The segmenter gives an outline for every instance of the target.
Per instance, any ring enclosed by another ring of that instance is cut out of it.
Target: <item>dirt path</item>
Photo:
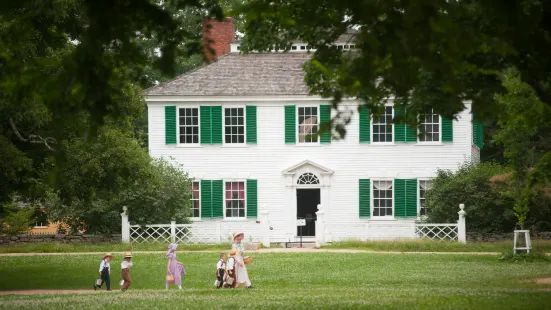
[[[304,248],[265,248],[263,249],[246,251],[249,253],[320,253],[324,252],[331,253],[365,253],[388,254],[429,254],[452,255],[498,255],[502,253],[498,252],[411,252],[389,251],[380,251],[351,249],[326,249]],[[0,253],[0,256],[39,256],[74,255],[101,255],[105,252],[57,252],[55,253]],[[209,250],[187,251],[183,250],[178,253],[217,253],[221,250]],[[132,254],[164,254],[166,251],[133,251]],[[112,252],[116,255],[121,255],[125,252]]]

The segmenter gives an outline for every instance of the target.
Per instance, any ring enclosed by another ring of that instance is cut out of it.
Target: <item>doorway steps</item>
[[[299,242],[286,242],[285,244],[285,248],[299,248],[301,247],[301,243]],[[315,242],[311,241],[306,241],[308,242],[303,241],[302,244],[302,248],[315,248],[316,246]]]

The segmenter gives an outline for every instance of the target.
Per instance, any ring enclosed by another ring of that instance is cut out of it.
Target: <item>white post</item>
[[[217,244],[221,243],[221,221],[216,221],[216,232],[215,241]]]
[[[460,211],[458,212],[459,216],[458,225],[458,242],[466,244],[466,225],[465,216],[466,212],[464,210],[465,207],[463,203],[458,206],[460,207]]]
[[[322,208],[321,204],[318,204],[318,210],[316,213],[317,218],[315,224],[316,243],[316,247],[319,248],[325,244],[325,225],[324,213],[325,213]]]
[[[270,246],[270,224],[268,219],[269,217],[269,211],[267,211],[265,207],[260,213],[261,234],[261,242],[264,247],[269,248]]]
[[[123,206],[123,211],[121,214],[122,223],[121,228],[121,238],[123,243],[129,243],[130,241],[130,224],[128,218],[127,210],[128,210],[127,206]]]
[[[176,221],[172,220],[174,221],[171,221],[171,242],[174,243],[176,242]]]

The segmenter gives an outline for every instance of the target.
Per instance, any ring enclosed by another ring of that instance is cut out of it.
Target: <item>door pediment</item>
[[[309,160],[305,160],[282,171],[282,175],[295,175],[298,173],[303,173],[308,172],[313,173],[317,175],[333,175],[334,171],[323,166],[313,162]]]

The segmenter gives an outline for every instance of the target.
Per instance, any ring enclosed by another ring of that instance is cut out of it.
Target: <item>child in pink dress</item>
[[[168,246],[168,250],[166,256],[168,258],[167,267],[167,275],[173,275],[174,279],[173,283],[166,282],[166,289],[168,289],[170,284],[178,285],[178,289],[182,289],[182,276],[185,275],[185,268],[183,263],[178,261],[177,260],[175,251],[178,244],[172,243]]]

